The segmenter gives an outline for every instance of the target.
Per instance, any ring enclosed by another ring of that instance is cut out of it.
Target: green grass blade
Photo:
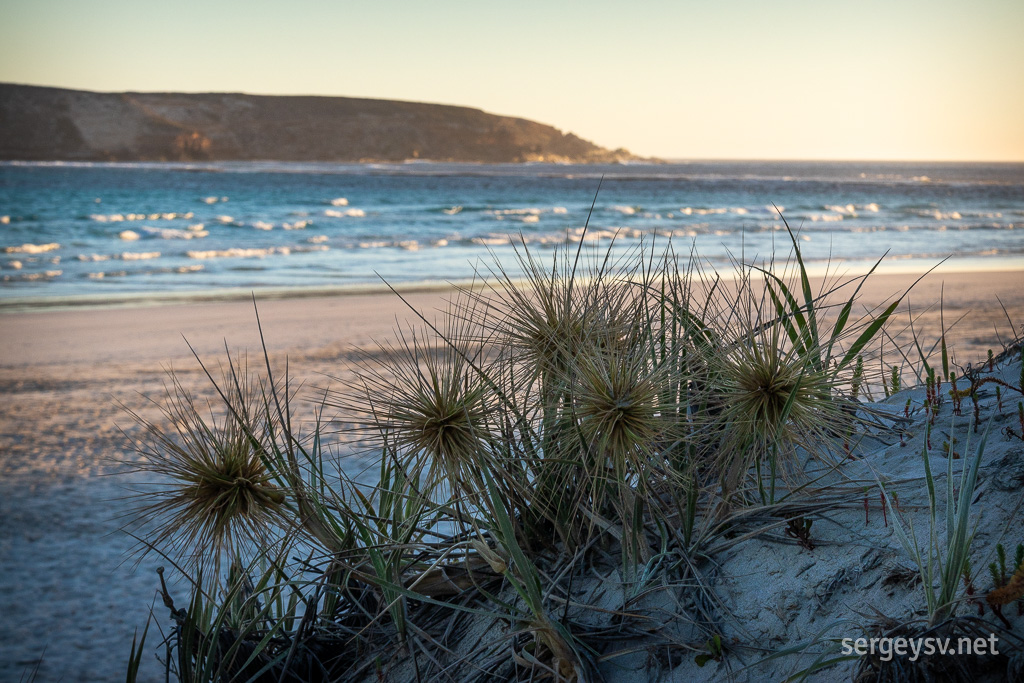
[[[148,629],[152,618],[152,613],[147,620],[141,638],[136,640],[138,635],[137,630],[133,636],[126,675],[126,683],[136,683],[140,666],[148,633]]]
[[[776,313],[784,328],[790,340],[798,350],[802,350],[803,346],[801,343],[799,334],[791,319],[791,315],[781,301],[770,282],[766,282],[767,289],[775,307]],[[796,312],[798,323],[803,323],[803,318],[799,313],[798,309],[790,308]],[[795,301],[789,296],[790,303],[795,306]]]
[[[819,345],[819,336],[814,303],[815,299],[811,289],[808,274],[802,256],[798,241],[785,218],[780,211],[778,212],[784,223],[792,242],[800,274],[801,286],[807,311],[808,326],[807,330],[810,334],[811,347],[816,349]]]
[[[860,354],[862,350],[875,336],[879,331],[887,322],[898,306],[900,302],[899,299],[888,306],[884,312],[868,325],[866,329],[861,333],[845,355],[834,371],[837,373],[848,365]]]
[[[861,279],[854,291],[841,310],[833,329],[825,355],[827,359],[831,358],[834,345],[841,337],[851,314],[853,305],[857,299],[864,284],[877,268],[885,257],[887,253],[878,259],[865,275]]]

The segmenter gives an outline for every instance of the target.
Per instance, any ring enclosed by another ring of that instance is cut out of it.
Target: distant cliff
[[[450,161],[489,162],[557,161],[578,162],[609,162],[635,158],[623,149],[611,151],[546,125],[523,119],[494,115],[472,108],[398,101],[314,96],[258,96],[229,93],[102,93],[0,83],[0,160],[175,160],[400,161],[413,158]]]

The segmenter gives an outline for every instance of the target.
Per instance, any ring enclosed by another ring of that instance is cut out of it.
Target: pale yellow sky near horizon
[[[434,3],[295,0],[287,5],[266,0],[157,3],[150,0],[0,0],[0,81],[106,91],[226,91],[271,94],[341,95],[459,104],[548,123],[607,147],[625,147],[638,154],[668,158],[965,160],[1024,161],[1024,4],[1018,0],[869,0],[854,2],[723,0],[719,2],[523,2],[505,5],[442,0]]]

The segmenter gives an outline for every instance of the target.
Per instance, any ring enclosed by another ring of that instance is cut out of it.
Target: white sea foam
[[[204,266],[199,264],[175,267],[159,268],[135,271],[119,270],[114,270],[84,273],[84,276],[91,279],[104,279],[114,277],[125,277],[138,274],[148,275],[170,273],[188,273],[197,272],[203,270]]]
[[[148,214],[140,213],[116,214],[94,214],[90,215],[91,219],[98,222],[117,222],[149,220],[151,221],[164,220],[190,219],[194,217],[193,212],[180,213],[172,212],[166,212],[158,213],[157,212]]]
[[[140,235],[136,232],[132,230],[125,230],[119,233],[119,238],[128,241],[132,241],[140,239]]]
[[[520,216],[525,215],[539,215],[545,211],[542,208],[530,207],[529,208],[497,209],[487,210],[485,213],[496,215]]]
[[[492,245],[504,245],[509,243],[510,239],[508,235],[502,235],[500,236],[474,237],[470,239],[470,242],[477,245],[487,246]]]
[[[191,231],[198,232],[202,231],[206,228],[203,223],[194,224],[188,225],[187,229]]]
[[[23,265],[21,261],[17,260],[12,260],[6,264],[6,267],[16,270],[22,269]]]
[[[553,208],[552,211],[555,214],[567,214],[568,212],[567,208],[565,207],[558,206]]]
[[[356,208],[351,208],[343,211],[333,210],[329,209],[325,210],[324,214],[329,217],[336,217],[340,218],[347,217],[363,217],[366,215],[364,210]]]
[[[26,243],[19,246],[11,246],[3,248],[5,253],[14,253],[37,254],[53,251],[60,248],[60,244],[56,243],[36,244]]]
[[[416,251],[420,250],[422,245],[416,240],[375,240],[373,241],[364,241],[348,246],[363,249],[394,248],[398,248],[409,251]]]
[[[77,260],[85,262],[103,262],[113,259],[129,261],[136,260],[146,260],[160,258],[162,252],[153,251],[149,252],[123,252],[119,254],[107,255],[109,254],[80,254],[76,256]]]
[[[537,223],[540,219],[539,215],[532,214],[528,215],[522,217],[522,222],[527,223]]]
[[[234,222],[234,218],[230,216],[226,215],[220,215],[215,218],[219,221],[224,224],[229,224]]]
[[[209,233],[204,230],[184,230],[149,227],[140,228],[146,233],[152,236],[162,239],[183,239],[188,240],[207,236]]]
[[[1,217],[0,215],[0,224],[9,224],[10,222],[10,216],[6,215],[2,215]]]
[[[195,259],[228,258],[262,258],[277,253],[287,254],[291,252],[287,247],[283,248],[271,248],[232,248],[221,250],[191,250],[187,252],[187,257]]]
[[[348,206],[349,202],[347,198],[342,197],[336,198],[330,201],[331,205],[336,206]]]
[[[641,236],[645,231],[638,229],[622,227],[600,228],[591,227],[587,229],[581,226],[567,231],[557,236],[551,236],[555,239],[564,240],[567,234],[571,242],[581,238],[585,241],[598,241],[615,237],[620,238],[633,238]]]
[[[238,248],[232,248],[220,250],[193,250],[186,252],[187,256],[194,259],[229,258],[262,258],[273,255],[288,255],[294,253],[301,253],[317,251],[326,251],[330,248],[322,246],[296,247]]]
[[[255,221],[252,225],[255,229],[267,231],[274,229],[274,224],[269,222],[261,221]]]
[[[304,229],[308,227],[311,223],[311,221],[305,220],[298,220],[292,223],[286,222],[282,224],[282,228],[286,230],[295,230]]]
[[[826,205],[823,207],[825,210],[834,212],[842,216],[846,216],[857,217],[857,212],[856,207],[852,204],[848,204],[846,205]]]
[[[748,215],[749,209],[742,207],[683,207],[679,209],[679,213],[683,215],[698,215],[702,216],[707,215],[722,215],[730,213],[738,215]]]
[[[924,217],[929,217],[939,221],[954,220],[961,220],[962,216],[960,212],[954,211],[945,212],[938,210],[917,211],[917,215]]]
[[[456,215],[462,211],[463,207],[458,205],[444,210],[442,212],[448,215]]]
[[[47,280],[55,278],[63,274],[63,270],[50,270],[41,272],[20,274],[16,275],[3,275],[3,281],[30,281]]]
[[[608,211],[614,211],[620,213],[624,215],[633,215],[637,213],[637,208],[632,206],[620,205],[615,205],[608,207]]]
[[[316,244],[320,244],[328,241],[328,235],[317,235],[309,237],[306,241],[307,243]]]

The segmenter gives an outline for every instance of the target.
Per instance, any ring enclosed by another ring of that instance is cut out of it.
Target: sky
[[[102,91],[164,91],[334,95],[458,104],[547,123],[609,148],[623,147],[643,156],[695,159],[828,159],[1024,161],[1024,3],[1020,0],[737,0],[613,1],[359,0],[0,0],[0,81]]]

